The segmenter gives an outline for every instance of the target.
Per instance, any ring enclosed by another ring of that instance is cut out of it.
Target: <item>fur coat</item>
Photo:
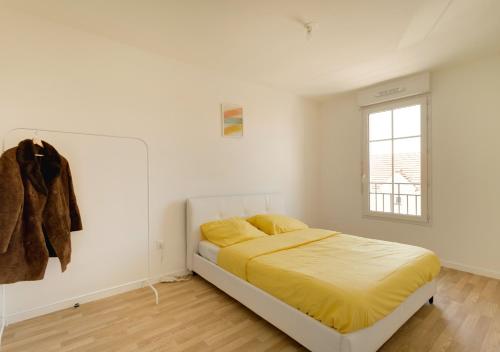
[[[43,279],[49,257],[58,257],[64,272],[71,259],[71,245],[70,232],[83,229],[73,187],[71,174],[68,161],[49,144],[43,141],[44,149],[29,140],[24,140],[17,147],[7,150],[0,158],[0,284]],[[40,152],[44,157],[36,156]]]

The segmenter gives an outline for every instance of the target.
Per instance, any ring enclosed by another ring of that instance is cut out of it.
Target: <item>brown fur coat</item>
[[[7,150],[0,158],[0,284],[43,279],[49,256],[58,257],[64,272],[71,259],[71,247],[70,232],[82,229],[81,220],[73,188],[72,179],[68,161],[45,141],[43,149],[34,144],[32,140],[24,140],[17,147]],[[42,153],[44,157],[36,157],[35,153]]]

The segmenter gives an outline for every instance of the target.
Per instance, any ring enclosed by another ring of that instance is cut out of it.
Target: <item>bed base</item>
[[[202,257],[198,253],[198,244],[201,238],[200,225],[209,221],[235,216],[247,217],[257,214],[273,213],[280,214],[286,214],[284,206],[284,198],[281,194],[272,193],[268,194],[240,195],[192,198],[187,201],[186,245],[187,255],[186,259],[187,269],[196,273],[222,290],[310,350],[317,352],[374,352],[398,330],[410,317],[428,301],[432,303],[432,298],[436,291],[436,280],[432,281],[419,289],[410,296],[388,316],[369,327],[349,334],[342,334],[281,301],[260,289],[226,271]]]
[[[192,259],[193,271],[206,280],[210,282],[307,348],[315,352],[374,352],[388,340],[410,317],[428,301],[431,302],[436,290],[436,280],[429,283],[419,289],[410,296],[392,313],[370,327],[347,334],[342,334],[332,329],[256,287],[212,263],[196,253]]]

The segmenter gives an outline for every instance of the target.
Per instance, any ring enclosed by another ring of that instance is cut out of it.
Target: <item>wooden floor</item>
[[[5,332],[2,352],[103,351],[306,351],[301,346],[281,332],[199,277],[195,277],[192,281],[172,284],[158,284],[161,300],[161,304],[155,307],[151,292],[146,288],[84,305],[77,309],[68,309],[9,326]],[[488,351],[500,351],[500,281],[444,268],[441,274],[434,306],[425,305],[382,347],[380,351],[465,351],[469,352]]]

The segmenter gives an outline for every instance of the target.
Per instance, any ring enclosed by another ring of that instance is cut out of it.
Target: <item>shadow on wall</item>
[[[186,199],[179,199],[168,203],[163,212],[164,215],[159,228],[158,234],[155,238],[155,243],[153,243],[152,248],[155,252],[160,253],[161,257],[159,260],[161,264],[162,273],[167,273],[177,271],[181,271],[186,269],[186,260],[185,256],[186,250],[186,240],[185,236],[186,230]],[[159,241],[163,242],[163,249],[158,247]]]

